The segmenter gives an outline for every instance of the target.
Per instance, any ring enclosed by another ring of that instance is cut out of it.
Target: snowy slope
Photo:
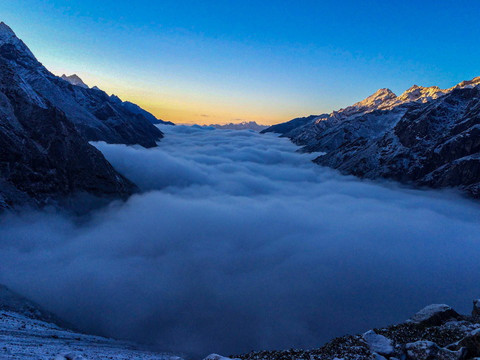
[[[132,343],[123,342],[98,336],[89,335],[73,331],[71,326],[44,309],[37,304],[14,292],[0,284],[0,359],[46,359],[51,360],[112,359],[125,360],[129,359],[162,360],[181,360],[181,358],[170,354],[161,354],[147,351]]]
[[[79,333],[61,328],[52,323],[33,319],[19,313],[0,310],[0,359],[43,360],[76,360],[89,359],[94,360],[109,359],[124,360],[131,359],[154,360],[181,360],[180,357],[168,354],[155,353],[150,351],[141,350],[139,346],[134,344],[96,336]]]

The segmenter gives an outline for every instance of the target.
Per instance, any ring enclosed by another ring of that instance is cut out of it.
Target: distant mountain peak
[[[384,105],[393,101],[397,98],[396,94],[387,88],[381,88],[374,93],[363,100],[341,110],[332,112],[331,116],[337,116],[339,115],[344,116],[348,116],[354,113],[358,113],[369,112],[377,109]]]
[[[354,106],[367,106],[378,105],[388,100],[396,98],[396,95],[390,89],[386,88],[382,88],[378,90],[373,94],[361,101],[353,105]]]
[[[260,131],[264,130],[269,127],[269,126],[257,124],[255,121],[243,121],[238,123],[218,124],[212,124],[208,126],[213,127],[218,129],[233,130],[249,130]]]
[[[123,103],[123,102],[117,95],[113,94],[110,97],[111,100],[116,103],[119,104]]]
[[[68,82],[73,85],[78,86],[85,88],[89,88],[77,74],[73,74],[69,76],[67,76],[64,74],[60,77],[64,80]]]
[[[480,84],[480,76],[478,76],[470,80],[462,81],[462,82],[453,87],[454,88],[461,88],[469,86],[476,86]]]
[[[401,104],[402,103],[414,101],[417,102],[426,102],[439,97],[447,93],[450,90],[443,90],[436,86],[426,87],[414,85],[406,90],[403,94],[398,97],[398,101],[399,99]]]

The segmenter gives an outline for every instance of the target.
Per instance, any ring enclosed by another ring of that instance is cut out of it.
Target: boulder
[[[363,340],[366,342],[372,353],[377,353],[377,354],[386,356],[394,354],[394,349],[393,344],[391,340],[382,335],[376,334],[372,329],[362,335]]]
[[[467,358],[480,357],[480,329],[478,329],[472,332],[472,333],[461,340],[459,341],[458,346],[462,347],[465,349],[466,355]]]
[[[415,314],[409,321],[427,326],[437,326],[441,325],[447,321],[453,319],[460,319],[461,317],[458,313],[449,306],[445,304],[433,304],[424,308]]]
[[[211,353],[213,354],[211,354],[204,358],[204,360],[235,360],[233,359],[219,355],[220,354]]]
[[[421,340],[413,343],[409,343],[406,345],[407,359],[424,360],[429,360],[433,359],[440,360],[458,360],[463,359],[465,353],[463,349],[456,351],[452,351],[444,348],[440,348],[435,342]]]
[[[477,299],[473,301],[473,305],[472,316],[476,317],[480,317],[480,299]]]

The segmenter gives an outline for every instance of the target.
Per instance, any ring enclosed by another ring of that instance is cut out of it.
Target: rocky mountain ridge
[[[159,124],[176,125],[169,121],[165,121],[157,118],[149,112],[143,109],[139,106],[131,102],[127,101],[122,101],[119,97],[114,94],[110,95],[110,100],[118,105],[122,106],[125,109],[133,114],[142,116],[148,120],[155,125]],[[68,82],[73,85],[83,87],[81,88],[89,89],[89,87],[77,74],[73,74],[69,76],[63,74],[60,78]],[[96,86],[95,86],[91,89],[104,92]]]
[[[480,91],[480,76],[468,81],[464,81],[451,88],[442,90],[437,87],[421,87],[415,85],[399,96],[387,89],[381,89],[365,99],[349,107],[328,114],[295,119],[289,122],[273,126],[263,131],[280,133],[302,147],[302,151],[311,152],[319,152],[323,154],[315,159],[316,163],[337,169],[343,173],[371,179],[386,178],[409,184],[438,188],[451,187],[459,188],[475,198],[480,196]]]
[[[45,68],[35,57],[27,47],[3,21],[0,25],[0,42],[3,58],[21,81],[21,85],[33,102],[41,107],[46,107],[46,102],[63,111],[68,119],[73,122],[78,132],[86,139],[90,141],[104,141],[108,143],[137,144],[147,147],[155,147],[157,142],[163,135],[159,129],[151,124],[142,114],[136,114],[112,100],[106,93],[96,88],[89,89],[85,84],[81,86],[71,84],[75,79],[65,80],[54,75]]]
[[[117,104],[103,91],[73,84],[53,75],[40,64],[26,46],[6,24],[0,22],[0,210],[24,206],[36,207],[48,205],[70,205],[72,198],[77,195],[95,202],[127,197],[138,189],[135,185],[116,171],[99,151],[89,144],[88,140],[102,140],[108,142],[142,145],[148,147],[155,146],[162,133],[141,114],[136,114]]]

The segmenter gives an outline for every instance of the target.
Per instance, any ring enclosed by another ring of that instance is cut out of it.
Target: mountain
[[[54,315],[43,309],[37,304],[19,295],[0,285],[0,359],[39,360],[85,360],[89,359],[104,360],[110,359],[125,360],[137,359],[142,360],[183,360],[179,357],[171,354],[149,351],[136,344],[78,332],[72,329]]]
[[[123,101],[115,95],[111,95],[110,99],[120,105],[127,110],[134,114],[140,115],[144,117],[148,120],[153,124],[156,125],[160,124],[171,125],[175,125],[173,122],[167,121],[162,120],[155,117],[154,115],[143,109],[139,106],[131,102],[127,101]]]
[[[208,126],[216,128],[218,129],[239,130],[248,130],[261,131],[267,128],[268,128],[268,126],[262,125],[257,124],[255,121],[245,122],[246,121],[239,123],[232,123],[220,125],[221,124],[213,124]]]
[[[169,121],[165,121],[157,118],[149,112],[143,109],[139,106],[131,102],[127,101],[122,101],[119,97],[115,95],[111,95],[110,100],[117,104],[121,106],[125,109],[133,114],[142,116],[148,120],[154,125],[161,124],[172,125],[176,125]],[[88,89],[89,88],[77,74],[66,76],[64,73],[60,78],[66,81],[73,85]],[[101,91],[103,91],[96,86],[91,89]]]
[[[88,87],[79,76],[75,74],[68,76],[67,77],[64,73],[60,78],[68,82],[73,85],[82,87],[83,88],[88,88]]]
[[[61,79],[51,76],[36,61],[31,53],[3,22],[0,26],[0,210],[22,205],[37,206],[56,204],[73,195],[86,193],[96,197],[111,198],[125,198],[136,190],[136,186],[117,172],[97,149],[90,145],[85,137],[81,135],[74,124],[61,109],[53,105],[51,101],[37,90],[36,85],[43,86],[45,82],[55,81],[60,84],[64,83],[66,88],[74,88]],[[82,91],[82,87],[74,86]],[[36,66],[35,70],[30,66]]]
[[[65,80],[50,73],[34,56],[28,48],[3,21],[0,25],[0,43],[4,60],[19,79],[22,88],[39,106],[44,107],[48,104],[61,110],[74,125],[77,130],[89,141],[104,141],[108,143],[137,144],[147,147],[155,147],[158,140],[163,136],[162,132],[141,114],[137,114],[111,100],[106,93],[98,89],[90,89],[80,80],[73,76],[69,77]],[[77,85],[72,85],[73,81]]]
[[[295,143],[303,147],[303,151],[325,153],[314,160],[317,164],[337,169],[343,173],[371,179],[385,178],[419,186],[427,186],[435,188],[456,187],[475,197],[480,197],[480,86],[480,76],[472,80],[463,82],[449,89],[441,89],[435,86],[429,87],[413,86],[398,97],[388,89],[381,89],[364,100],[346,108],[327,114],[297,119],[268,128],[263,132],[275,132],[289,138]]]
[[[283,136],[287,136],[294,137],[294,134],[301,132],[304,127],[307,127],[315,122],[319,118],[327,116],[327,113],[322,115],[311,115],[306,117],[302,117],[296,118],[284,123],[273,125],[261,131],[261,133],[265,133],[272,132],[281,134]]]

